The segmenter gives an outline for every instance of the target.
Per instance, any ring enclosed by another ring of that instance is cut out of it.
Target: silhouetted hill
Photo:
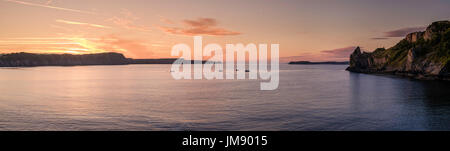
[[[177,59],[168,58],[170,59],[130,59],[130,64],[171,64]]]
[[[44,66],[63,66],[86,65],[123,65],[129,63],[129,59],[125,58],[123,54],[117,53],[110,53],[88,54],[81,55],[63,54],[40,54],[28,53],[20,52],[22,53],[0,54],[0,67],[21,67]]]
[[[130,64],[170,64],[174,63],[177,59],[171,58],[167,58],[169,59],[130,59]],[[191,64],[193,64],[196,62],[193,60],[191,60]],[[204,63],[205,65],[206,61],[201,61],[203,65]],[[188,59],[187,61],[189,61]]]
[[[0,67],[23,67],[46,66],[66,66],[89,65],[116,65],[139,64],[170,64],[174,63],[177,59],[170,58],[166,59],[136,59],[126,58],[123,54],[111,52],[107,53],[87,54],[78,55],[68,54],[40,54],[20,52],[21,53],[0,54]],[[196,61],[190,60],[191,64],[192,64]],[[201,61],[203,64],[207,61]]]

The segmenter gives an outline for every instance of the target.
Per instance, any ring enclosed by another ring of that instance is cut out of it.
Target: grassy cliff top
[[[391,65],[399,65],[405,62],[409,50],[413,50],[415,54],[415,59],[422,60],[426,59],[432,61],[430,62],[445,64],[450,61],[450,21],[437,21],[439,22],[434,22],[429,26],[427,27],[426,31],[421,32],[413,36],[417,36],[417,41],[410,41],[406,38],[402,40],[394,46],[388,49],[380,48],[376,49],[372,54],[376,57],[387,57]]]

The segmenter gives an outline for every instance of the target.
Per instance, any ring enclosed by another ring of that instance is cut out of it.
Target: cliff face
[[[44,66],[63,66],[86,65],[123,65],[129,63],[129,59],[125,58],[122,54],[118,53],[111,53],[89,54],[82,55],[60,54],[41,54],[25,53],[18,53],[6,54],[0,55],[0,67],[21,67]]]
[[[450,21],[440,21],[432,23],[424,32],[416,32],[409,34],[401,41],[393,47],[389,48],[390,49],[379,48],[370,53],[362,52],[359,47],[350,55],[350,65],[347,69],[348,71],[364,73],[386,73],[409,76],[424,79],[439,79],[450,80]]]

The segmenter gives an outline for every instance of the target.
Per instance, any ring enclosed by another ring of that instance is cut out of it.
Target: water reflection
[[[423,81],[411,79],[391,76],[370,75],[366,74],[350,73],[350,80],[352,93],[352,100],[357,102],[353,105],[360,107],[361,103],[365,106],[369,105],[378,111],[372,112],[370,116],[382,117],[385,121],[379,121],[377,124],[385,123],[385,125],[378,128],[392,131],[394,129],[401,130],[449,130],[450,111],[450,83],[443,81]]]
[[[48,67],[26,68],[18,70],[0,69],[0,130],[7,130],[450,130],[450,83],[440,81],[421,81],[404,78],[352,73],[345,71],[346,66],[340,65],[293,65],[280,65],[280,87],[274,91],[259,91],[260,80],[175,80],[170,76],[169,65],[132,65],[125,66]]]

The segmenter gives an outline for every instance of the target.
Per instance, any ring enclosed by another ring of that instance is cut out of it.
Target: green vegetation
[[[376,57],[383,57],[387,56],[389,64],[396,67],[403,64],[406,60],[409,50],[413,49],[415,53],[415,57],[420,60],[426,59],[432,62],[436,63],[445,64],[450,61],[450,23],[447,21],[442,21],[440,22],[435,22],[427,29],[433,32],[430,40],[426,40],[422,37],[415,42],[411,43],[405,39],[402,40],[394,46],[388,49],[380,48],[376,49],[372,54]]]
[[[450,21],[438,21],[427,27],[426,31],[422,32],[416,32],[408,34],[405,38],[392,47],[387,49],[383,48],[377,48],[374,52],[370,53],[357,54],[353,53],[350,59],[350,66],[346,69],[353,72],[372,73],[391,73],[411,76],[422,75],[417,78],[430,78],[426,76],[446,76],[450,77]],[[443,78],[441,77],[433,77],[436,78]]]
[[[438,50],[436,54],[436,56],[438,56],[440,62],[445,63],[449,62],[450,60],[450,28],[448,28],[443,34],[441,38],[440,37],[440,42],[436,49]]]

